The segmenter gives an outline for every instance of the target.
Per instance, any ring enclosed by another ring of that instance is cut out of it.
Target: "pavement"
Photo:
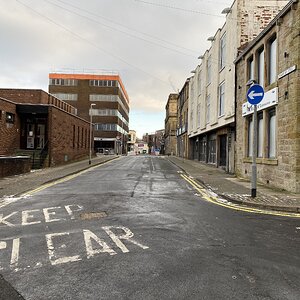
[[[91,164],[89,164],[89,159],[85,159],[60,166],[48,168],[33,170],[29,173],[11,176],[0,179],[0,205],[1,203],[1,199],[9,197],[16,197],[29,191],[37,188],[42,185],[79,172],[114,159],[119,157],[116,155],[98,155],[91,159]]]
[[[254,198],[251,197],[250,181],[243,179],[227,173],[223,170],[197,161],[185,159],[173,156],[166,157],[171,162],[176,165],[189,175],[195,179],[204,187],[212,191],[222,198],[238,204],[264,209],[278,211],[300,213],[300,194],[295,194],[282,190],[269,187],[258,183],[257,186],[257,196]]]
[[[195,179],[204,187],[212,191],[221,197],[234,203],[271,210],[300,213],[300,194],[293,194],[286,191],[268,187],[258,184],[257,187],[257,197],[252,198],[250,192],[250,182],[227,173],[223,170],[197,161],[184,159],[174,156],[166,156],[166,159],[180,168],[186,173]],[[8,197],[16,197],[26,192],[37,188],[44,184],[79,172],[93,166],[105,163],[110,160],[118,158],[118,155],[99,155],[93,158],[90,165],[88,159],[61,166],[37,170],[24,174],[7,177],[0,179],[0,201]]]

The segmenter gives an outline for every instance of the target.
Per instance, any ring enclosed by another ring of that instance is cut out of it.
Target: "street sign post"
[[[254,84],[248,89],[247,94],[247,99],[250,104],[255,105],[259,104],[263,98],[264,96],[264,91],[263,87],[257,84]]]
[[[259,104],[263,98],[264,96],[264,91],[263,87],[257,84],[252,84],[250,88],[248,89],[247,94],[247,100],[250,104],[254,105],[253,120],[253,143],[252,160],[252,164],[251,185],[251,197],[256,197],[257,181],[257,167],[256,163],[257,153],[257,104]]]

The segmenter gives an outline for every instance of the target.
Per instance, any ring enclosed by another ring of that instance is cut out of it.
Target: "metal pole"
[[[92,141],[92,132],[93,128],[92,123],[92,108],[95,104],[92,103],[90,106],[90,138],[89,153],[89,165],[91,164],[92,150],[92,146],[94,141]]]
[[[251,186],[251,197],[255,198],[256,196],[257,178],[257,167],[256,163],[257,153],[257,106],[255,103],[254,107],[253,120],[253,142],[252,161],[252,167]]]

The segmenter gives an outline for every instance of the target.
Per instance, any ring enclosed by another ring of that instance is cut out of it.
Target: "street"
[[[126,156],[101,165],[56,184],[52,184],[0,209],[0,274],[26,299],[216,299],[300,299],[300,274],[300,219],[250,213],[227,208],[205,201],[189,183],[179,175],[182,171],[163,157],[147,156]]]

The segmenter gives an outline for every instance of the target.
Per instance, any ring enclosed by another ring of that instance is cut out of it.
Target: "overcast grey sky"
[[[225,16],[221,15],[221,11],[232,4],[233,0],[190,0],[184,1],[174,0],[34,0],[0,0],[0,35],[1,41],[0,88],[36,88],[48,91],[48,73],[55,71],[98,72],[115,71],[120,74],[130,98],[130,129],[135,129],[140,137],[144,132],[153,132],[164,127],[165,105],[169,94],[181,89],[186,79],[200,61],[196,58],[211,46],[207,38],[213,35],[225,23]]]

